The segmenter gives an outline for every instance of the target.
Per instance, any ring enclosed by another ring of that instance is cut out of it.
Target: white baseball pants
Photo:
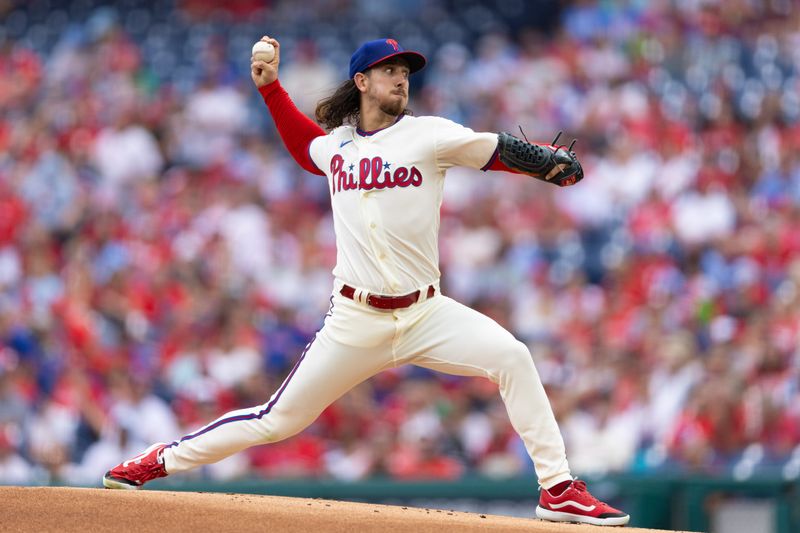
[[[325,408],[356,385],[383,370],[405,364],[411,364],[454,375],[486,377],[498,385],[512,424],[521,437],[534,464],[540,484],[546,489],[571,478],[563,441],[549,402],[527,347],[490,318],[440,294],[426,300],[424,289],[419,302],[407,308],[390,311],[377,310],[339,295],[341,284],[337,281],[331,308],[322,328],[308,345],[293,369],[281,386],[265,404],[228,413],[208,425],[170,445],[164,453],[166,471],[172,474],[214,462],[252,446],[280,441],[298,433],[311,424]]]

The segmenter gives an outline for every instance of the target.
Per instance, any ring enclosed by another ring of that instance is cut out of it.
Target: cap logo
[[[424,56],[418,52],[407,50],[399,44],[397,40],[389,38],[380,38],[363,43],[352,55],[350,59],[350,64],[348,72],[351,79],[359,72],[363,72],[388,58],[400,55],[407,61],[411,74],[423,68],[426,64],[426,60]]]

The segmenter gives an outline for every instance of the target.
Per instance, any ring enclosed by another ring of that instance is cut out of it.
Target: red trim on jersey
[[[319,175],[326,175],[316,165],[310,155],[310,144],[316,138],[327,134],[320,127],[304,114],[298,110],[287,93],[280,84],[279,79],[258,89],[269,109],[281,137],[287,149],[299,165],[309,172]]]

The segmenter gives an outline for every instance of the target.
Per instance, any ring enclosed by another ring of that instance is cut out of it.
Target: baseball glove
[[[572,185],[583,179],[583,170],[574,151],[572,151],[575,141],[568,146],[556,144],[562,132],[559,132],[551,145],[533,144],[522,140],[506,132],[501,132],[498,136],[498,154],[500,161],[508,167],[543,181],[563,187]]]

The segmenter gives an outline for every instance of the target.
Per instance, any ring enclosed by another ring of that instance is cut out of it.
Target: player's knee
[[[515,340],[503,346],[504,347],[498,355],[499,371],[499,375],[511,375],[521,372],[530,372],[534,367],[531,354],[526,345],[519,341]]]
[[[297,433],[299,431],[294,431],[284,425],[273,425],[263,428],[260,434],[258,444],[269,444],[278,442],[286,439]]]
[[[498,383],[505,380],[515,374],[525,373],[535,369],[533,365],[533,360],[527,346],[515,339],[513,339],[499,347],[492,359],[493,369],[489,376],[494,382]]]
[[[299,412],[292,416],[286,416],[282,413],[274,413],[274,416],[265,416],[262,421],[260,435],[260,444],[267,444],[281,441],[291,437],[299,433],[309,425],[308,417],[300,416]]]

